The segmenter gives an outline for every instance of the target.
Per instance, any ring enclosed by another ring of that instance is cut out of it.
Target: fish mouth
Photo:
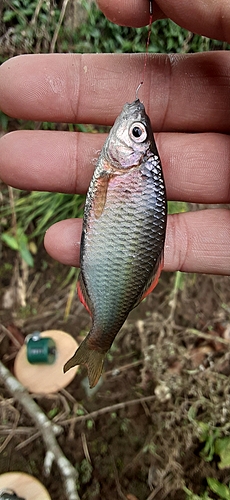
[[[144,103],[141,103],[139,99],[137,99],[131,103],[126,103],[123,108],[124,115],[127,115],[128,118],[132,114],[135,118],[135,114],[143,116],[143,117],[146,116],[145,108],[143,104]]]
[[[144,105],[139,99],[137,99],[131,103],[126,103],[124,106],[120,116],[120,123],[122,119],[123,120],[127,121],[127,122],[132,119],[133,122],[138,121],[142,122],[147,128],[151,127],[150,125],[150,121],[146,113]]]

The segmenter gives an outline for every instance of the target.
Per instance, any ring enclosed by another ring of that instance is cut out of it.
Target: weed
[[[86,484],[90,481],[92,476],[93,468],[89,461],[85,459],[83,459],[80,466],[80,476],[82,484]]]
[[[130,425],[130,420],[127,418],[125,418],[121,420],[120,427],[120,431],[124,434],[125,434],[129,431]]]
[[[59,408],[55,407],[56,408],[52,408],[47,414],[48,418],[52,420],[59,412]]]
[[[82,416],[86,413],[85,412],[82,408],[78,408],[76,412],[76,415],[78,416]]]
[[[198,427],[200,430],[200,438],[199,438],[202,443],[205,443],[203,448],[200,454],[204,460],[208,462],[212,461],[215,453],[216,444],[216,440],[220,437],[221,430],[218,428],[213,428],[207,423],[201,422],[197,422]]]
[[[216,479],[212,478],[207,478],[207,482],[209,487],[211,491],[217,495],[219,499],[226,500],[230,500],[230,490],[228,486],[220,482]],[[195,494],[190,490],[185,487],[184,486],[184,491],[187,495],[187,500],[214,500],[209,495],[208,491],[206,489],[203,494],[199,495]]]
[[[210,497],[209,496],[207,491],[206,491],[200,496],[195,494],[190,490],[188,488],[184,487],[183,489],[187,496],[186,500],[214,500]]]
[[[43,239],[45,233],[49,226],[61,220],[70,218],[81,217],[83,216],[84,197],[76,195],[57,193],[37,192],[33,191],[29,193],[21,192],[18,198],[19,190],[12,190],[16,195],[14,201],[14,209],[16,220],[16,229],[13,225],[11,228],[11,206],[6,203],[2,209],[2,216],[4,223],[4,231],[1,236],[3,242],[10,248],[19,252],[21,256],[29,266],[33,266],[33,258],[32,253],[36,253],[37,247],[33,241],[36,237],[39,245]],[[70,271],[65,284],[72,278],[76,271],[73,267]],[[8,224],[6,221],[8,218]]]
[[[168,213],[170,214],[179,213],[183,213],[188,211],[189,209],[188,205],[186,202],[170,201],[168,203]]]
[[[210,488],[215,494],[219,495],[220,498],[224,500],[230,500],[230,491],[229,487],[221,483],[216,479],[212,478],[207,478],[207,481]]]
[[[9,231],[3,233],[1,236],[2,241],[10,248],[14,250],[18,251],[21,256],[21,257],[29,266],[33,267],[34,263],[32,255],[28,245],[28,239],[26,235],[20,227],[19,226],[16,230],[16,234],[15,235],[11,234],[14,232],[12,227]]]
[[[1,130],[5,132],[6,132],[8,128],[9,118],[7,115],[0,110],[0,130]]]
[[[154,456],[155,456],[156,452],[156,448],[157,449],[155,444],[154,443],[150,441],[150,442],[146,444],[143,448],[143,450],[142,450],[145,455],[145,453],[149,453]]]
[[[88,420],[87,421],[86,425],[88,430],[91,430],[94,426],[94,421],[90,419]]]
[[[219,456],[220,460],[218,463],[218,467],[221,469],[225,468],[230,467],[230,436],[223,436],[223,429],[218,427],[211,427],[209,423],[199,422],[197,426],[201,429],[200,441],[205,443],[204,447],[200,454],[206,462],[212,461],[215,455]]]

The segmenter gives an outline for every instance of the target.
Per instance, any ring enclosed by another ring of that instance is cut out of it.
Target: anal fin
[[[137,301],[134,306],[134,308],[139,305],[141,301],[149,295],[154,289],[157,286],[161,272],[163,268],[164,263],[163,260],[163,253],[159,258],[157,263],[156,264],[155,268],[156,270],[150,278],[141,296]]]
[[[145,298],[152,292],[157,285],[159,280],[160,275],[163,268],[164,262],[163,264],[163,259],[162,257],[157,268],[157,270],[150,284],[144,292],[140,300],[142,301]]]
[[[90,315],[91,317],[92,315],[92,309],[91,302],[88,296],[83,280],[81,272],[80,271],[77,284],[77,288],[78,296],[81,302],[89,313]]]

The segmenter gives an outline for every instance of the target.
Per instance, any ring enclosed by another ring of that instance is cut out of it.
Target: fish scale
[[[107,313],[104,307],[104,300],[116,319],[121,316],[125,307],[130,310],[138,298],[138,289],[142,290],[143,286],[149,274],[154,257],[157,261],[158,252],[154,252],[156,245],[155,237],[156,233],[153,217],[157,217],[157,231],[159,220],[153,181],[150,177],[145,192],[135,197],[135,206],[128,199],[120,212],[114,213],[113,198],[113,187],[110,188],[103,214],[98,220],[92,215],[92,228],[88,234],[88,240],[82,264],[82,269],[89,284],[87,288],[89,294],[94,303],[95,315],[102,319]],[[120,181],[125,187],[128,181],[127,176],[136,175],[141,185],[142,177],[139,172],[125,174]],[[138,254],[136,259],[133,259],[133,253],[137,244],[137,237],[139,242],[143,247],[143,254]],[[115,188],[116,200],[121,204],[123,192]],[[124,287],[124,273],[129,273],[129,279]],[[152,240],[145,249],[143,244],[147,239]],[[120,260],[116,260],[116,254],[120,254]],[[130,259],[132,263],[132,275],[130,271]],[[105,330],[102,335],[110,335]],[[124,295],[128,296],[124,304]],[[143,261],[144,265],[140,266],[140,261]],[[135,223],[132,221],[135,215]],[[132,287],[135,282],[135,289]]]
[[[98,382],[102,369],[105,355],[129,313],[156,285],[161,271],[165,236],[167,208],[164,180],[160,159],[153,136],[149,119],[142,104],[137,98],[133,103],[125,105],[110,132],[99,157],[86,199],[81,245],[81,270],[78,288],[80,298],[92,316],[92,328],[72,358],[65,364],[64,371],[80,363],[87,365],[89,379],[91,388]]]

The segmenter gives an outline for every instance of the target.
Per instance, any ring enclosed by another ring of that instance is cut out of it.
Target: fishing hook
[[[139,98],[138,97],[138,93],[140,88],[143,84],[143,81],[141,81],[136,90],[136,94],[135,98],[136,102]]]
[[[150,3],[149,8],[150,16],[152,16],[153,12],[153,0],[149,0]]]

